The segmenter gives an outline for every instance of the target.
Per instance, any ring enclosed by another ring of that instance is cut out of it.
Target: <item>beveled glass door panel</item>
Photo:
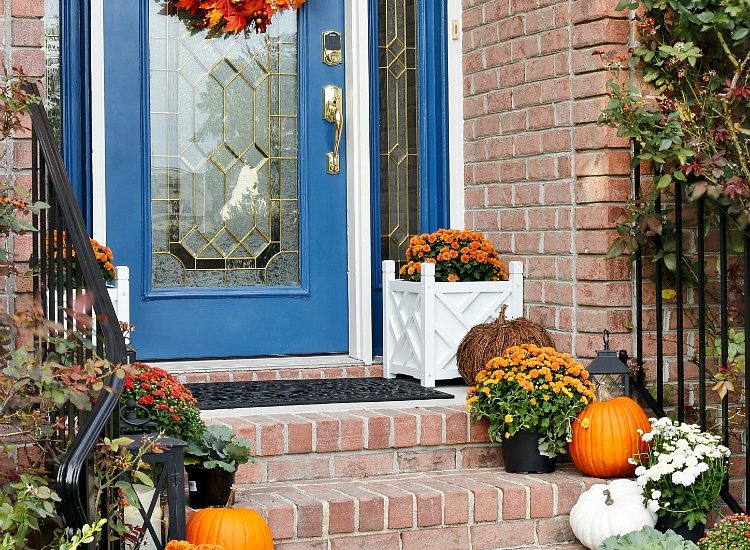
[[[380,124],[379,128],[380,144],[380,227],[382,259],[390,259],[398,261],[404,257],[409,237],[420,232],[419,131],[418,111],[417,24],[416,0],[378,0],[378,48]]]
[[[326,157],[334,141],[334,126],[321,118],[321,90],[329,84],[345,88],[345,65],[331,66],[322,63],[321,36],[326,30],[344,31],[344,0],[310,1],[297,10],[275,16],[266,34],[207,39],[204,34],[189,34],[180,21],[160,13],[164,3],[150,0],[108,0],[104,3],[105,57],[107,244],[114,250],[117,263],[131,268],[131,318],[136,327],[132,340],[141,360],[344,353],[348,352],[348,332],[345,147],[341,148],[341,174],[326,173]]]
[[[151,154],[152,288],[292,286],[300,285],[299,222],[297,162],[299,136],[297,114],[297,13],[288,11],[276,17],[267,34],[206,39],[206,32],[192,35],[179,20],[162,14],[159,4],[152,2],[149,25]]]

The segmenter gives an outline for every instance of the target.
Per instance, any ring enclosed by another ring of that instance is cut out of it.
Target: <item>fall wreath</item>
[[[257,33],[265,33],[272,17],[275,13],[290,9],[298,9],[306,0],[168,0],[166,8],[169,14],[179,17],[185,24],[189,30],[196,32],[209,29],[209,37],[233,35],[241,33],[248,33],[252,28]]]

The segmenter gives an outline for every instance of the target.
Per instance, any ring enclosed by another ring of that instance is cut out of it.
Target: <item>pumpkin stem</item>
[[[506,314],[507,304],[503,304],[499,313],[497,321],[498,325],[504,325],[506,321]]]
[[[232,485],[228,499],[225,508],[230,508],[234,506],[237,486],[236,485]]]
[[[614,504],[614,501],[611,496],[609,489],[605,489],[602,493],[606,496],[605,505],[610,506]]]
[[[612,400],[613,398],[611,394],[604,383],[598,385],[597,392],[597,397],[598,401],[602,402],[606,402]]]

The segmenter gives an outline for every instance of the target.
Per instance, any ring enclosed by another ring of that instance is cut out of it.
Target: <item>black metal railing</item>
[[[32,126],[31,149],[32,160],[31,191],[33,202],[42,201],[50,206],[33,217],[33,224],[39,230],[33,233],[31,262],[35,269],[33,291],[40,299],[45,316],[66,333],[74,331],[78,334],[75,361],[81,363],[96,354],[115,365],[127,363],[126,343],[95,255],[45,110],[40,104],[34,104],[30,110]],[[90,498],[93,480],[92,452],[101,435],[118,437],[119,399],[124,382],[122,376],[112,375],[107,382],[110,391],[102,393],[91,411],[84,415],[76,410],[68,411],[63,435],[69,443],[67,452],[58,469],[56,488],[61,498],[61,510],[67,527],[78,528],[95,517]],[[30,86],[28,91],[38,96],[37,86]],[[39,345],[38,352],[45,355],[44,345]],[[109,535],[105,530],[105,545]]]
[[[733,452],[732,460],[736,467],[725,484],[721,496],[730,510],[736,513],[744,513],[750,489],[750,450],[748,446],[748,422],[750,418],[750,369],[731,369],[730,343],[736,353],[739,347],[746,358],[750,356],[750,232],[738,224],[726,207],[706,196],[690,203],[687,199],[688,185],[677,183],[675,188],[662,191],[654,203],[655,212],[673,224],[674,269],[668,269],[663,260],[655,262],[653,254],[663,248],[668,236],[657,236],[654,246],[637,251],[635,264],[636,292],[635,324],[637,371],[632,384],[639,395],[657,416],[669,416],[681,421],[697,422],[703,429],[719,433]],[[734,389],[721,398],[714,388],[717,373],[731,379]],[[642,182],[640,167],[635,167],[635,204],[641,200]]]

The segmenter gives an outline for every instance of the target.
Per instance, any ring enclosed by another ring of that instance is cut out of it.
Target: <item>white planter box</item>
[[[130,304],[129,281],[129,268],[126,266],[119,266],[115,268],[115,280],[107,282],[107,291],[109,295],[119,322],[130,323]],[[67,297],[63,294],[62,301],[62,308],[67,307]],[[74,292],[74,297],[85,290],[76,290]]]
[[[395,261],[384,261],[382,265],[383,275],[383,349],[384,375],[389,378],[401,373],[419,379],[424,387],[434,387],[437,380],[460,378],[456,361],[456,353],[461,340],[473,326],[496,318],[503,304],[507,304],[506,319],[512,319],[523,315],[523,266],[521,262],[509,262],[509,281],[485,282],[435,282],[435,265],[428,263],[421,264],[421,282],[397,280],[395,276]]]

